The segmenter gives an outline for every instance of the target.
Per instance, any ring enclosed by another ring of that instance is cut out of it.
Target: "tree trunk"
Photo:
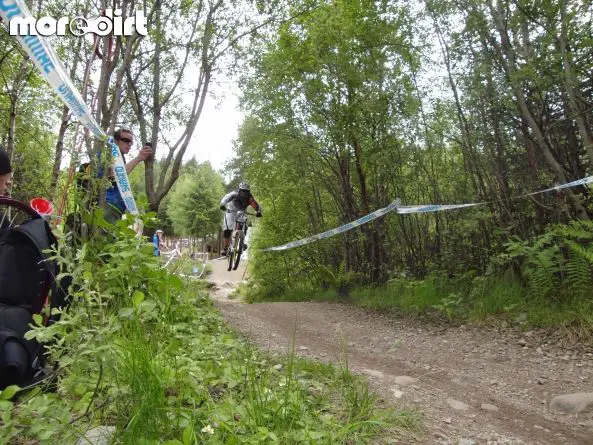
[[[451,64],[450,49],[444,37],[436,15],[432,7],[430,0],[425,2],[427,8],[433,17],[433,21],[441,49],[441,51],[447,72],[448,81],[453,95],[460,129],[463,136],[462,140],[462,144],[465,171],[469,174],[474,187],[474,190],[484,196],[486,195],[485,183],[481,172],[481,168],[478,161],[473,147],[472,136],[469,124],[464,114],[457,87],[453,76]],[[471,169],[468,165],[468,160],[471,164]]]
[[[587,127],[583,112],[576,97],[574,77],[569,59],[570,51],[568,45],[567,26],[568,26],[566,14],[566,0],[563,0],[561,4],[561,31],[558,39],[558,43],[562,58],[564,77],[564,83],[568,97],[572,114],[576,122],[583,145],[589,159],[589,165],[593,165],[593,140]]]
[[[502,43],[502,49],[506,57],[506,63],[509,74],[509,81],[517,98],[516,100],[522,115],[533,134],[538,147],[541,151],[548,165],[554,173],[558,181],[564,183],[568,182],[567,176],[565,171],[561,164],[557,161],[548,144],[541,129],[535,119],[528,106],[522,86],[517,79],[516,73],[517,68],[515,51],[511,45],[504,20],[503,20],[501,12],[494,8],[491,1],[489,6]],[[566,194],[568,201],[578,216],[583,219],[590,219],[584,207],[579,198],[575,195],[571,189],[565,189],[564,193]],[[502,58],[503,64],[505,58]]]
[[[69,109],[67,106],[63,106],[61,118],[61,122],[58,134],[58,139],[57,139],[53,166],[50,185],[50,191],[49,199],[54,201],[57,196],[58,190],[58,182],[62,157],[64,146],[64,139],[69,123]]]
[[[69,123],[69,109],[65,104],[62,109],[61,122],[56,145],[54,160],[50,184],[50,193],[49,200],[55,200],[58,190],[58,182],[64,146],[64,139]],[[74,49],[74,59],[69,74],[70,79],[74,79],[76,74],[79,62],[81,58],[81,50],[84,39],[78,37]],[[86,16],[88,9],[88,5],[83,12],[83,16]]]
[[[29,56],[24,56],[21,62],[19,69],[13,81],[9,96],[10,103],[9,110],[9,118],[6,150],[10,159],[12,159],[12,155],[15,148],[16,127],[16,123],[18,115],[17,109],[21,91],[24,85],[23,82],[30,71],[28,67]]]

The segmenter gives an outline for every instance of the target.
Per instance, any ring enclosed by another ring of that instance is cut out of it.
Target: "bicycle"
[[[235,225],[235,228],[232,233],[228,251],[227,253],[228,261],[228,271],[235,270],[237,269],[240,261],[241,255],[244,250],[245,240],[247,229],[247,215],[255,216],[254,214],[246,212],[242,210],[229,210],[225,210],[230,213],[237,213]]]

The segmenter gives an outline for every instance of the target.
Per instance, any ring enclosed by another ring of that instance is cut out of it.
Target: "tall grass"
[[[293,349],[284,357],[272,357],[236,337],[225,328],[220,316],[206,297],[205,286],[200,283],[192,287],[199,297],[186,292],[176,298],[167,311],[156,318],[143,321],[140,317],[127,320],[118,335],[114,353],[109,355],[114,365],[109,384],[114,403],[108,408],[108,417],[117,426],[117,440],[124,444],[153,443],[183,444],[188,443],[231,444],[235,443],[330,444],[365,443],[388,433],[392,435],[404,429],[419,429],[419,417],[409,410],[403,414],[392,409],[378,409],[376,398],[362,379],[351,374],[347,369],[315,364],[297,358]],[[412,419],[406,422],[394,421],[401,418]]]
[[[121,433],[121,440],[125,443],[133,443],[138,437],[153,438],[170,435],[175,429],[168,415],[168,404],[166,394],[167,383],[171,378],[171,370],[158,361],[159,350],[158,341],[160,335],[147,336],[139,323],[133,321],[127,325],[119,342],[117,363],[115,376],[117,396],[114,400],[116,405],[117,419],[117,426]]]

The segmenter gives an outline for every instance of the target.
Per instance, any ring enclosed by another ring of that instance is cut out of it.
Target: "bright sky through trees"
[[[238,109],[238,98],[235,91],[227,89],[224,96],[219,99],[208,97],[204,110],[191,143],[183,159],[191,159],[194,155],[198,162],[209,161],[215,170],[219,170],[224,167],[224,163],[232,157],[232,142],[237,136],[237,131],[242,119],[242,114]]]

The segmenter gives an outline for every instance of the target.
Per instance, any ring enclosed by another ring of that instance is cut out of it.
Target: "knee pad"
[[[228,238],[227,239],[231,237],[232,231],[233,230],[224,230],[223,233],[224,238]]]

